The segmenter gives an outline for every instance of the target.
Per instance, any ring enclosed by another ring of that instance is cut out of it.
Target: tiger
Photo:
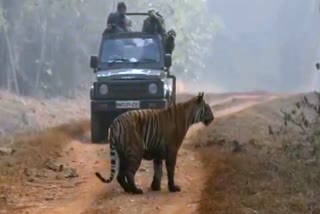
[[[161,191],[162,168],[164,160],[166,166],[168,182],[168,188],[170,192],[177,192],[181,191],[180,186],[175,184],[174,176],[177,157],[177,153],[190,126],[201,121],[205,126],[209,126],[214,119],[213,111],[204,99],[204,93],[202,92],[186,101],[171,105],[165,109],[150,109],[130,110],[120,115],[113,121],[108,130],[108,142],[110,146],[111,166],[111,173],[109,179],[105,179],[99,172],[94,173],[102,183],[111,183],[116,173],[118,182],[125,192],[133,194],[143,194],[142,189],[137,187],[135,181],[135,175],[140,166],[142,159],[146,160],[153,161],[153,167],[154,173],[151,185],[151,190],[156,191]]]

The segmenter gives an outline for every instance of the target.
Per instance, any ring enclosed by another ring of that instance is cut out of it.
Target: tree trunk
[[[8,90],[11,90],[11,81],[13,81],[15,90],[18,96],[20,94],[19,91],[18,81],[17,80],[16,69],[14,57],[12,52],[12,48],[8,35],[7,29],[5,26],[4,29],[5,39],[7,44],[9,55],[12,71],[11,69],[11,73],[8,71],[7,79],[8,83]]]
[[[47,37],[47,21],[48,17],[46,13],[43,25],[41,40],[41,44],[40,57],[38,69],[36,75],[35,89],[35,93],[37,93],[39,91],[40,81],[41,73],[43,69],[43,65],[46,61],[46,55],[47,47],[46,43]]]

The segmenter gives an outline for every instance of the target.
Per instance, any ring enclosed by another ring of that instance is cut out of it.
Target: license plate
[[[133,109],[140,108],[140,101],[116,101],[116,108],[121,109]]]

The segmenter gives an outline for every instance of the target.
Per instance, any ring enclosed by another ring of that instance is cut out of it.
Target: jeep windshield
[[[101,56],[100,60],[102,63],[106,63],[110,66],[118,64],[128,64],[151,63],[159,63],[161,59],[159,43],[153,38],[116,38],[112,39],[107,39],[103,41],[101,52]]]

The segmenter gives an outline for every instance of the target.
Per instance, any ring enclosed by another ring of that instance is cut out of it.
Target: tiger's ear
[[[203,99],[204,95],[204,92],[200,92],[197,97],[197,103],[201,103]]]

